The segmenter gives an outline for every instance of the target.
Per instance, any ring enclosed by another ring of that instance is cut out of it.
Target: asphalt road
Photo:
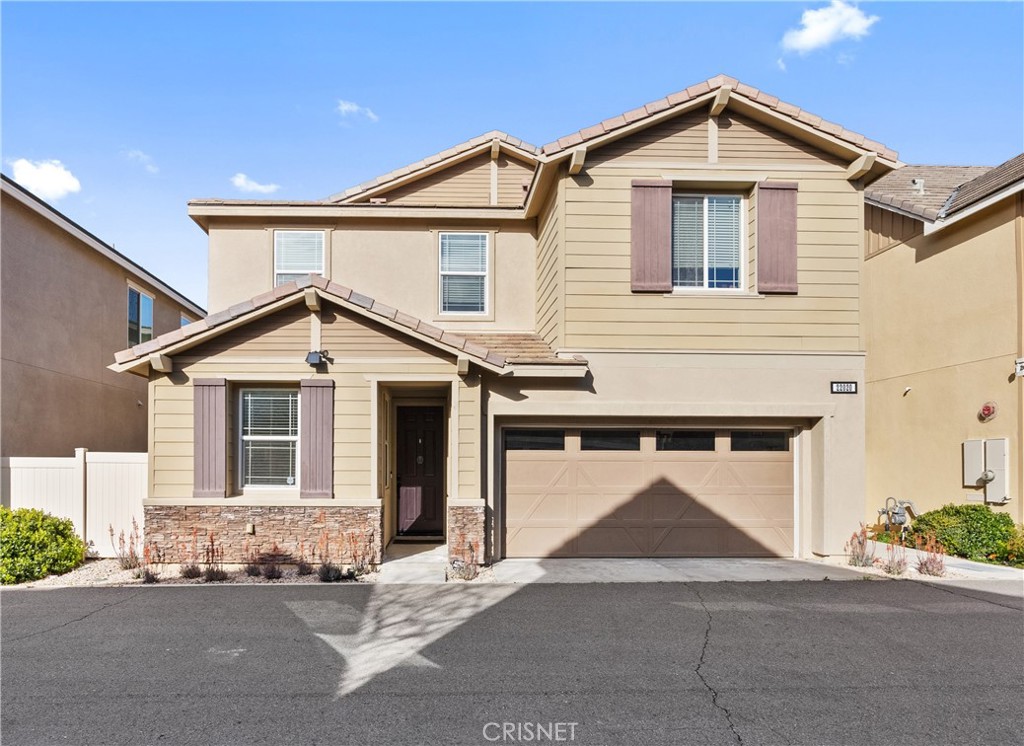
[[[576,585],[177,587],[11,591],[2,594],[2,712],[2,744],[484,744],[493,743],[654,744],[993,744],[1024,744],[1024,688],[1021,681],[1024,620],[1020,598],[883,580],[842,582]]]

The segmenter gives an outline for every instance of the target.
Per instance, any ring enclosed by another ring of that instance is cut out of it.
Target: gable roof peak
[[[843,141],[866,152],[875,152],[879,157],[898,163],[898,152],[880,143],[869,139],[838,124],[826,121],[819,116],[812,114],[726,74],[717,74],[709,79],[588,127],[544,145],[541,151],[544,156],[556,156],[567,150],[670,109],[687,104],[697,98],[728,87],[736,94],[757,105],[770,109],[774,114],[790,118],[806,126]]]

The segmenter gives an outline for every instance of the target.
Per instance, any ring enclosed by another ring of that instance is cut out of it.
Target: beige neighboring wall
[[[564,177],[564,347],[571,350],[610,349],[676,349],[860,351],[859,292],[863,215],[861,187],[847,180],[846,161],[729,110],[712,121],[704,107],[606,145],[589,154],[582,174]],[[673,179],[679,192],[723,192],[744,195],[749,212],[747,292],[740,293],[632,293],[630,286],[630,235],[631,181],[637,179]],[[798,295],[759,296],[756,291],[756,211],[752,209],[756,182],[766,180],[798,182]]]
[[[535,241],[531,227],[524,222],[439,220],[431,223],[397,219],[390,222],[348,220],[335,224],[283,222],[279,224],[211,221],[209,232],[209,305],[212,313],[259,295],[273,288],[273,234],[275,229],[326,230],[326,273],[330,279],[411,315],[448,329],[521,331],[533,329],[535,298]],[[479,316],[445,316],[438,312],[438,276],[439,233],[446,231],[477,231],[491,234],[490,313]]]
[[[1015,195],[984,211],[926,237],[902,224],[896,227],[911,238],[901,243],[890,228],[888,238],[869,237],[868,245],[880,247],[866,258],[864,291],[867,362],[868,491],[866,508],[871,518],[889,495],[912,501],[922,511],[984,497],[981,489],[962,486],[962,442],[967,439],[1008,438],[1010,447],[1009,504],[992,508],[1010,513],[1018,523],[1024,519],[1021,489],[1024,416],[1024,379],[1014,377],[1014,359],[1023,355],[1022,281],[1021,195]],[[988,401],[996,401],[999,415],[985,424],[978,420],[978,411]]]
[[[5,182],[2,203],[2,275],[0,279],[2,358],[0,382],[4,407],[0,419],[0,454],[4,456],[69,456],[79,447],[102,451],[147,451],[147,383],[139,377],[107,371],[116,351],[127,348],[127,296],[129,282],[154,298],[154,330],[156,334],[179,328],[182,313],[197,321],[200,314],[162,291],[140,274],[126,269],[53,221],[65,219]],[[35,207],[28,207],[20,199],[29,200]]]

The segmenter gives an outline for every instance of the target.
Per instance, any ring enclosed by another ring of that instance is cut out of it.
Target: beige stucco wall
[[[534,329],[535,273],[535,241],[530,223],[505,221],[439,221],[435,223],[408,221],[345,221],[330,226],[320,223],[255,224],[214,222],[209,229],[209,306],[211,313],[265,292],[273,287],[273,230],[279,228],[327,229],[326,271],[329,278],[413,316],[447,329],[524,331]],[[440,230],[473,230],[492,234],[492,265],[489,313],[480,317],[440,315],[439,311],[438,252]]]
[[[127,289],[129,280],[154,298],[154,327],[157,334],[179,328],[181,312],[193,317],[183,306],[14,199],[2,199],[0,298],[3,306],[0,315],[2,411],[0,415],[0,456],[71,456],[76,446],[103,451],[146,451],[146,380],[133,375],[113,373],[105,368],[114,361],[114,353],[127,347]]]
[[[799,429],[797,452],[799,504],[797,542],[801,555],[842,553],[844,543],[863,518],[864,470],[864,395],[831,395],[830,381],[855,381],[863,392],[863,356],[859,354],[687,353],[591,353],[587,354],[593,378],[532,383],[527,379],[490,379],[486,407],[491,434],[491,500],[500,493],[500,460],[494,428],[508,422],[545,420],[579,423],[586,417],[589,421],[682,426],[771,426]]]
[[[995,509],[1007,511],[1018,521],[1024,519],[1021,490],[1024,414],[1023,379],[1014,377],[1014,359],[1022,355],[1021,279],[1022,253],[1018,196],[931,236],[918,235],[869,257],[865,263],[865,342],[867,351],[868,513],[871,517],[887,496],[912,500],[921,511],[982,497],[982,490],[962,486],[962,442],[967,439],[1009,438],[1011,503]],[[978,411],[988,400],[998,403],[999,416],[984,424],[977,419]]]

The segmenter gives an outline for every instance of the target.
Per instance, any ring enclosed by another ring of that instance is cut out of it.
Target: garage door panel
[[[793,474],[791,451],[731,451],[728,430],[720,430],[715,440],[717,451],[657,451],[653,430],[643,431],[640,451],[581,451],[578,431],[565,430],[564,451],[511,451],[506,453],[505,554],[510,557],[574,556],[589,557],[641,557],[792,556],[793,543]]]
[[[579,535],[577,543],[577,555],[582,556],[605,557],[635,557],[648,556],[648,529],[642,526],[633,528],[614,526],[597,525],[587,528]]]
[[[577,515],[581,524],[587,524],[606,518],[643,520],[647,511],[644,505],[644,500],[629,493],[610,493],[598,494],[582,490],[577,493]]]
[[[587,462],[580,460],[577,464],[577,483],[581,488],[585,486],[598,487],[602,490],[617,487],[622,487],[634,489],[643,483],[645,472],[644,464],[637,459],[616,459],[608,458],[601,462]],[[602,452],[590,452],[589,456],[601,458]]]

